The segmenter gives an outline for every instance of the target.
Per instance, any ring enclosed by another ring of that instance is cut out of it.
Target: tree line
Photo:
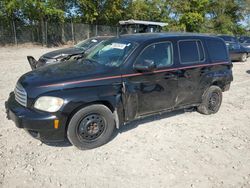
[[[0,24],[2,25],[14,22],[18,22],[25,25],[30,25],[35,24],[44,27],[44,22],[54,22],[62,24],[73,20],[74,22],[81,23],[104,25],[117,25],[119,20],[136,19],[141,20],[167,22],[169,25],[164,28],[165,31],[180,31],[193,32],[212,33],[231,34],[238,35],[245,34],[248,32],[250,25],[250,0],[0,0]]]

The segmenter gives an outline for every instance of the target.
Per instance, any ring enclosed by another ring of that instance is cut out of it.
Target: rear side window
[[[207,40],[207,42],[208,52],[210,57],[213,62],[216,61],[226,61],[228,60],[228,56],[227,49],[223,41],[210,39],[211,40]]]
[[[204,49],[201,41],[197,40],[187,40],[183,41],[179,41],[178,43],[179,49],[180,60],[182,64],[189,64],[203,62],[205,59]]]

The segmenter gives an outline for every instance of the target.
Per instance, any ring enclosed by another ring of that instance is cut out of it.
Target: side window
[[[142,64],[147,60],[152,61],[156,64],[157,68],[165,67],[169,66],[173,64],[173,52],[172,43],[170,42],[160,42],[162,43],[158,43],[152,44],[146,47],[139,56],[136,62],[136,64]]]
[[[202,41],[196,40],[188,40],[184,41],[180,41],[178,42],[179,50],[180,60],[182,64],[187,64],[203,62],[205,59],[205,55],[203,46],[201,42]]]
[[[227,61],[228,59],[228,54],[227,49],[223,41],[217,40],[207,40],[207,44],[209,55],[212,61]]]

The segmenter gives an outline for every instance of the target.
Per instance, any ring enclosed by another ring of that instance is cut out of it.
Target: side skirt
[[[126,125],[134,121],[142,119],[148,117],[158,115],[162,115],[166,113],[174,111],[183,109],[192,108],[196,107],[200,105],[198,102],[197,104],[195,104],[183,106],[173,108],[160,111],[152,113],[141,115],[130,121],[124,122],[123,125]]]

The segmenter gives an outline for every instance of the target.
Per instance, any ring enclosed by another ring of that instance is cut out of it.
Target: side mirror
[[[151,72],[155,70],[156,69],[156,65],[154,61],[152,60],[144,60],[143,63],[138,63],[137,65],[137,62],[134,66],[134,69],[138,71],[139,72]]]

